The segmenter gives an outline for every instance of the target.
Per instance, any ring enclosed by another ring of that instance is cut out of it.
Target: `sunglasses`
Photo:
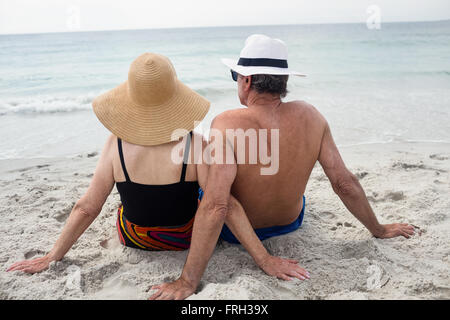
[[[233,70],[230,70],[231,72],[232,79],[235,81],[237,81],[238,77],[238,73]]]

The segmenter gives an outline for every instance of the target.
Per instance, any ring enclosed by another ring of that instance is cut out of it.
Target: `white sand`
[[[341,148],[344,159],[352,171],[359,176],[373,207],[382,223],[407,222],[421,227],[423,233],[408,240],[401,238],[385,240],[376,239],[351,215],[333,192],[320,167],[315,168],[307,189],[306,213],[303,226],[291,234],[266,240],[264,244],[272,254],[298,259],[301,265],[311,273],[311,280],[286,282],[265,275],[241,246],[219,242],[197,293],[190,299],[446,299],[450,299],[450,196],[450,144],[428,143],[397,144],[393,143],[346,147]],[[0,212],[2,219],[0,226],[0,299],[145,299],[153,292],[148,290],[151,285],[178,278],[188,252],[148,252],[122,247],[117,240],[115,226],[116,210],[120,200],[115,189],[105,205],[101,214],[62,261],[51,264],[50,270],[34,275],[4,271],[15,261],[38,256],[50,250],[75,202],[87,188],[98,157],[85,155],[72,159],[37,159],[0,162]]]

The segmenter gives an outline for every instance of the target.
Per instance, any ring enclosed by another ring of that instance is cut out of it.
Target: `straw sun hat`
[[[145,53],[137,58],[130,66],[128,80],[112,90],[101,95],[93,101],[93,109],[100,122],[115,135],[130,143],[147,146],[162,144],[177,140],[184,136],[183,130],[178,130],[177,134],[172,134],[178,129],[192,131],[197,121],[203,120],[209,109],[211,103],[177,79],[175,69],[167,57],[152,53]]]

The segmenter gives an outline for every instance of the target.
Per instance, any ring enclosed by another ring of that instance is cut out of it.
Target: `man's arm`
[[[232,195],[230,195],[228,205],[228,211],[226,215],[225,222],[227,226],[247,251],[259,267],[267,274],[285,280],[290,280],[296,278],[303,280],[310,277],[309,273],[298,265],[298,261],[274,256],[268,253],[268,252],[256,234],[240,202]],[[203,190],[206,190],[208,175],[209,165],[204,163],[197,165],[198,181]],[[206,141],[204,143],[203,150],[207,147]]]
[[[210,167],[208,181],[204,195],[196,214],[189,253],[181,278],[190,283],[193,287],[197,288],[209,260],[214,250],[229,209],[230,190],[236,174],[236,165],[226,164],[215,164]]]
[[[211,126],[211,131],[215,130],[216,133],[221,132],[224,133],[211,137],[210,147],[214,146],[212,154],[212,159],[203,159],[209,162],[212,161],[208,171],[208,178],[203,198],[197,211],[193,227],[190,249],[183,271],[179,279],[171,283],[153,286],[152,289],[158,289],[158,292],[151,296],[150,299],[183,299],[194,293],[207,266],[207,264],[214,250],[229,209],[230,190],[236,176],[237,166],[235,161],[229,164],[226,163],[226,155],[234,155],[232,144],[227,142],[225,132],[225,123],[220,123],[216,117]]]
[[[242,245],[252,257],[257,265],[267,274],[273,276],[286,280],[291,280],[292,277],[304,280],[309,277],[309,273],[298,265],[298,261],[270,255],[256,234],[246,214],[244,209],[240,203],[234,196],[230,194],[228,204],[228,210],[225,217],[225,223]],[[209,165],[205,163],[197,165],[198,182],[203,190],[207,190]],[[200,269],[185,264],[185,270],[193,269],[199,273],[193,278],[201,278]],[[199,256],[199,260],[209,260],[208,256]],[[206,142],[203,142],[203,151],[207,146]],[[219,127],[216,121],[213,127]],[[230,147],[227,152],[234,152]],[[199,250],[199,252],[204,254],[204,250]],[[210,240],[206,238],[206,243]]]
[[[334,191],[340,198],[350,212],[376,237],[381,238],[390,238],[398,236],[403,236],[407,238],[414,234],[414,227],[410,225],[397,223],[393,224],[383,225],[379,223],[368,201],[364,191],[356,176],[347,169],[334,142],[329,125],[325,122],[325,127],[323,135],[319,157],[319,161],[331,183]]]

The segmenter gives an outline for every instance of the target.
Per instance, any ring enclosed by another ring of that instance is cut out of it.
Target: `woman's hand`
[[[47,256],[31,259],[33,260],[26,260],[18,262],[17,262],[10,266],[7,270],[7,272],[12,271],[23,271],[23,272],[32,274],[41,272],[47,269],[48,269],[49,265],[52,260],[49,255],[45,255]]]
[[[302,280],[311,278],[309,272],[302,268],[298,265],[298,261],[290,259],[286,259],[279,257],[268,255],[262,262],[258,263],[259,266],[266,274],[288,281],[292,280],[292,278],[296,278]]]

